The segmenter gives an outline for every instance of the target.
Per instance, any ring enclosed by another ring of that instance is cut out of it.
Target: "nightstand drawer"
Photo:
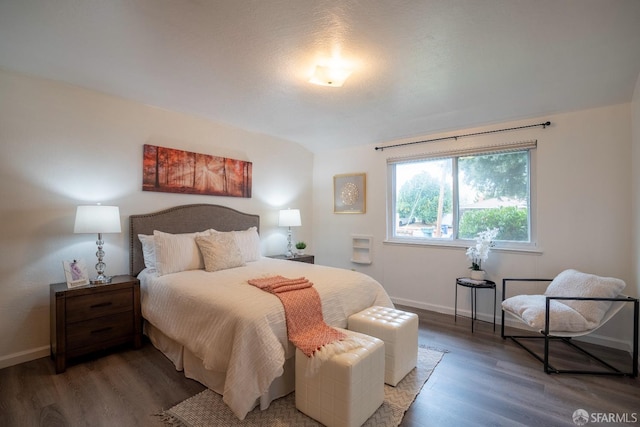
[[[69,323],[86,320],[132,310],[132,293],[131,289],[118,290],[120,291],[104,292],[66,298],[66,311],[67,315],[66,322]]]
[[[89,347],[121,338],[130,338],[133,334],[134,330],[133,317],[133,312],[129,311],[115,315],[93,319],[83,322],[74,323],[67,326],[67,347],[69,351],[83,347]]]

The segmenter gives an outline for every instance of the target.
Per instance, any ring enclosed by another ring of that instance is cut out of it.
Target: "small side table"
[[[286,260],[293,261],[302,262],[312,264],[314,264],[314,255],[307,255],[309,254],[302,255],[294,254],[294,256],[292,257],[288,257],[285,255],[277,255],[269,256],[270,258]]]
[[[493,301],[494,305],[493,310],[493,330],[495,333],[496,291],[496,286],[495,282],[488,280],[478,281],[465,277],[455,279],[456,280],[454,322],[457,322],[457,312],[458,290],[458,286],[463,286],[470,289],[471,297],[471,332],[474,333],[474,323],[477,313],[476,309],[477,297],[476,295],[477,289],[493,289],[494,295]]]

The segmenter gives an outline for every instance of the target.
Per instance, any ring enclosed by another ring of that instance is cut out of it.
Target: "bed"
[[[219,394],[240,420],[257,405],[266,410],[272,400],[290,393],[294,387],[294,346],[288,341],[284,311],[279,298],[246,283],[250,279],[278,275],[289,277],[305,277],[313,283],[321,298],[324,321],[331,326],[345,328],[350,315],[374,305],[394,307],[382,285],[369,276],[353,271],[324,266],[263,257],[259,251],[260,216],[244,213],[219,205],[200,204],[180,206],[148,214],[130,216],[130,272],[141,280],[141,299],[145,333],[156,348],[163,352],[186,377],[195,379]],[[242,263],[228,268],[224,265],[216,271],[206,271],[226,254],[213,256],[207,252],[194,250],[193,239],[203,243],[211,233],[234,240],[233,253],[241,255]],[[195,258],[204,255],[206,270]],[[151,260],[150,248],[156,249]]]

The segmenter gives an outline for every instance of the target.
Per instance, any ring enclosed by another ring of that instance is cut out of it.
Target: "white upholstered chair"
[[[509,338],[541,362],[546,373],[595,374],[605,374],[638,377],[638,337],[639,305],[638,299],[629,297],[621,293],[626,285],[621,279],[602,277],[573,270],[565,270],[553,279],[538,279],[504,278],[502,288],[502,318],[501,335],[503,339]],[[622,371],[588,351],[574,342],[571,338],[589,335],[606,323],[627,304],[633,304],[634,317],[632,329],[633,333],[632,365],[630,371]],[[550,340],[559,340],[588,356],[603,366],[607,370],[580,370],[557,369],[549,364]],[[516,295],[507,298],[507,283],[510,290],[516,283],[545,282],[550,283],[543,295]],[[505,313],[511,315],[535,330],[539,331],[541,335],[505,335]],[[544,353],[542,357],[522,343],[527,339],[544,339]]]

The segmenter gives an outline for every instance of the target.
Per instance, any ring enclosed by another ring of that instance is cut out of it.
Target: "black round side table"
[[[463,286],[470,289],[471,297],[471,332],[474,333],[474,322],[477,314],[476,307],[477,298],[476,293],[478,289],[493,289],[494,293],[493,304],[494,302],[493,315],[493,329],[495,333],[496,292],[496,283],[490,280],[485,280],[479,281],[466,277],[456,278],[454,322],[457,322],[457,312],[458,290],[458,286]]]

